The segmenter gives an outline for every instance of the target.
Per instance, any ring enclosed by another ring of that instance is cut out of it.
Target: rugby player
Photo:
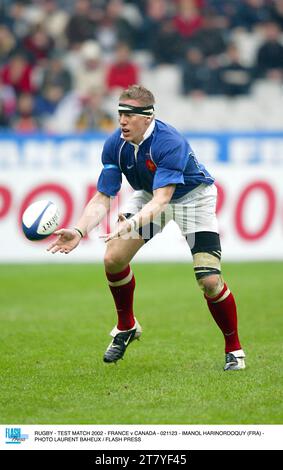
[[[129,344],[141,336],[142,329],[134,314],[133,304],[135,285],[135,279],[130,263],[135,254],[172,219],[177,223],[191,250],[195,276],[213,318],[223,334],[225,343],[225,360],[224,371],[245,369],[245,355],[239,340],[237,322],[237,310],[234,297],[221,275],[221,248],[216,215],[217,190],[213,178],[206,169],[197,159],[187,140],[173,127],[155,118],[154,109],[155,100],[151,91],[142,86],[134,85],[123,91],[120,95],[118,109],[120,126],[105,142],[102,154],[103,168],[98,181],[97,192],[87,205],[75,228],[57,230],[58,237],[47,249],[53,253],[59,252],[68,253],[78,245],[83,237],[99,224],[109,210],[111,198],[115,197],[121,187],[123,173],[134,190],[122,212],[113,231],[104,237],[107,244],[104,261],[106,276],[117,310],[118,322],[110,334],[113,338],[104,355],[104,362],[111,363],[122,359]]]

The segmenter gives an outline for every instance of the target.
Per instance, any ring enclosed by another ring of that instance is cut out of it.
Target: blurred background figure
[[[41,89],[45,89],[46,87],[54,85],[55,86],[59,86],[63,89],[64,95],[71,91],[73,83],[72,82],[72,76],[69,70],[64,64],[63,57],[63,52],[54,50],[50,56],[50,61],[49,59],[48,64],[42,71],[41,85]]]
[[[2,101],[0,97],[0,131],[3,130],[8,129],[10,126],[10,121],[8,116],[6,112],[5,111]]]
[[[205,57],[212,56],[219,56],[225,51],[227,42],[227,29],[229,26],[229,18],[218,15],[220,16],[209,16],[208,11],[203,18],[203,24],[202,28],[198,30],[188,42],[189,46],[190,47],[194,45],[201,49]]]
[[[238,49],[236,45],[232,43],[228,46],[225,57],[225,64],[219,67],[219,85],[221,90],[221,94],[231,97],[248,94],[250,90],[251,85],[253,81],[253,70],[249,68],[242,64]]]
[[[282,38],[282,31],[280,30],[279,25],[273,22],[269,22],[264,25],[264,40],[258,51],[257,56],[256,64],[257,74],[258,78],[266,78],[278,80],[282,81],[283,77],[283,45],[281,40]]]
[[[127,43],[119,43],[116,48],[114,60],[109,66],[106,78],[107,88],[109,92],[115,89],[122,89],[139,82],[139,71],[137,65],[133,62],[131,53],[132,53],[131,49]]]
[[[81,99],[81,110],[77,118],[75,125],[75,131],[95,131],[110,132],[114,130],[117,124],[117,120],[115,122],[110,113],[105,110],[104,101],[104,97],[103,90],[94,88],[89,94]]]
[[[140,28],[139,35],[139,44],[141,49],[152,50],[157,42],[156,35],[160,27],[166,18],[169,12],[168,2],[165,0],[146,0],[145,5],[144,12],[143,21]]]
[[[46,85],[43,89],[42,93],[37,97],[36,102],[36,112],[41,118],[44,124],[45,119],[52,117],[64,96],[64,88],[60,85],[50,83]]]
[[[218,72],[218,68],[214,69],[209,66],[209,61],[206,60],[201,50],[196,47],[190,47],[187,52],[183,64],[182,85],[183,93],[186,95],[192,95],[196,97],[199,97],[207,95],[220,93],[220,84]]]
[[[27,14],[27,5],[20,1],[15,1],[11,2],[6,2],[6,8],[4,8],[1,17],[1,23],[6,25],[12,33],[19,41],[28,34],[29,30],[30,30],[31,22]]]
[[[278,25],[281,31],[283,30],[283,0],[275,0],[271,5],[271,9],[272,13],[271,17],[274,22]]]
[[[18,99],[16,112],[11,121],[11,126],[13,130],[23,133],[30,133],[36,131],[40,129],[39,121],[35,116],[34,109],[35,111],[34,104],[34,96],[30,93],[23,93],[19,95]]]
[[[201,29],[204,23],[204,20],[199,7],[200,3],[196,0],[177,0],[177,13],[174,18],[174,25],[177,31],[182,38],[186,39],[192,36]]]
[[[88,40],[95,39],[96,35],[96,26],[97,26],[95,14],[93,12],[92,8],[92,4],[90,0],[79,0],[74,3],[74,9],[70,16],[69,20],[66,25],[66,31],[65,29],[66,38],[70,47],[75,47],[83,42]]]
[[[3,83],[12,87],[17,95],[26,92],[34,92],[35,89],[32,78],[33,67],[28,61],[26,57],[23,53],[17,52],[14,56],[13,54],[3,67],[1,71],[1,75]]]
[[[175,27],[173,19],[170,17],[165,19],[159,26],[155,34],[155,40],[153,40],[152,48],[152,52],[155,65],[164,64],[178,64],[182,57],[183,57],[185,44],[182,40]]]
[[[94,87],[97,88],[103,89],[105,85],[105,65],[102,60],[101,54],[101,50],[100,46],[98,42],[93,40],[89,40],[84,42],[79,50],[79,57],[80,63],[76,70],[73,71],[74,75],[74,89],[76,93],[80,96],[86,96]]]
[[[23,38],[22,45],[29,57],[32,62],[33,63],[38,65],[43,62],[47,60],[51,54],[54,47],[54,42],[50,36],[47,33],[45,29],[42,25],[35,25],[32,29],[28,35]]]
[[[66,43],[65,34],[67,23],[69,19],[68,12],[63,9],[61,4],[54,0],[42,0],[41,4],[43,16],[42,20],[42,24],[45,30],[49,36],[54,42],[56,48],[62,48],[66,47]]]
[[[271,2],[264,0],[243,0],[236,2],[235,14],[232,20],[232,26],[246,29],[247,31],[251,31],[262,23],[267,21],[271,18],[272,12],[272,4],[277,2]]]
[[[138,34],[142,19],[138,9],[133,2],[126,3],[122,0],[110,0],[105,3],[104,13],[103,15],[97,31],[97,38],[102,48],[104,54],[108,57],[112,55],[116,47],[118,42],[125,42],[132,48],[136,48],[138,41]]]
[[[3,82],[0,76],[0,94],[1,110],[2,116],[4,115],[8,118],[12,116],[16,110],[17,100],[16,94],[12,86],[8,84],[3,83]]]
[[[3,62],[7,60],[11,55],[15,49],[16,47],[16,39],[12,33],[9,29],[5,24],[0,24],[0,61]]]

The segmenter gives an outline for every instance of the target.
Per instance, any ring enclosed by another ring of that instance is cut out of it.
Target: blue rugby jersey
[[[125,141],[121,135],[121,130],[117,129],[105,142],[102,154],[103,169],[99,177],[97,190],[109,196],[115,196],[120,189],[123,173],[134,190],[144,190],[149,193],[153,193],[153,190],[172,184],[176,185],[172,200],[179,199],[202,183],[211,184],[215,181],[203,165],[198,162],[190,146],[184,137],[173,127],[158,120],[154,120],[148,128],[143,141],[138,145]]]

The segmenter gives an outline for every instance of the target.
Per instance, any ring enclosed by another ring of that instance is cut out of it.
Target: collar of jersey
[[[148,128],[145,133],[143,137],[143,140],[138,144],[132,143],[134,142],[128,142],[134,146],[140,146],[144,141],[150,137],[155,127],[155,120],[153,120]],[[123,135],[122,132],[120,137],[123,138]]]

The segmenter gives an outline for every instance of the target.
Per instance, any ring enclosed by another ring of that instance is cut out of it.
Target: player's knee
[[[119,252],[115,250],[107,250],[104,257],[104,263],[106,272],[112,273],[116,273],[122,271],[125,266],[125,261]]]
[[[213,297],[219,294],[224,284],[221,275],[217,274],[212,274],[214,275],[208,275],[198,279],[198,283],[202,291],[209,297]]]
[[[212,253],[199,251],[193,255],[194,270],[197,282],[204,293],[209,297],[213,297],[219,294],[224,285],[223,280],[221,274],[221,267],[220,256],[218,250]]]

